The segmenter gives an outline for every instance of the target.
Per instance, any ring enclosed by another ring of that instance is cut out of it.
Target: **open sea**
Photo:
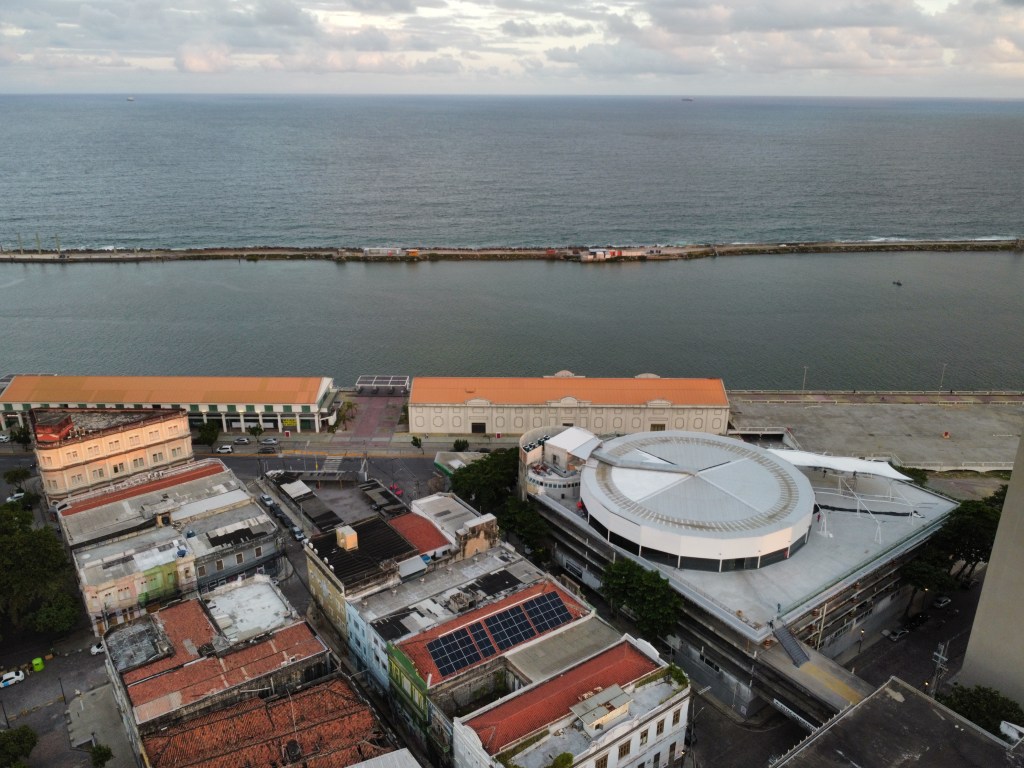
[[[246,246],[530,246],[884,239],[980,239],[1024,236],[1024,102],[779,99],[380,97],[139,96],[131,103],[121,96],[0,96],[0,247],[63,248]],[[362,373],[540,375],[566,368],[588,375],[722,376],[731,388],[799,388],[806,368],[808,388],[1024,388],[1024,255],[1009,253],[892,253],[879,254],[731,257],[699,261],[618,265],[511,263],[372,264],[207,262],[103,265],[20,265],[0,262],[0,372],[331,375],[347,385]]]

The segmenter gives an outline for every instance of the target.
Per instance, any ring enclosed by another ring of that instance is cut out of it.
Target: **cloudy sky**
[[[391,93],[773,95],[915,96],[1024,98],[1024,0],[514,0],[0,0],[0,92]]]

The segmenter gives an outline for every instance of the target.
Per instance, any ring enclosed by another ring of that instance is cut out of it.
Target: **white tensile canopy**
[[[852,474],[856,473],[883,477],[894,480],[907,481],[912,479],[895,470],[888,463],[881,461],[874,461],[850,457],[830,456],[803,451],[784,449],[768,449],[771,453],[795,466],[828,469]]]

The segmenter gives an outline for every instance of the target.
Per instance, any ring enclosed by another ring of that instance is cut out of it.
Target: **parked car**
[[[269,445],[264,445],[259,447],[258,452],[260,454],[276,454],[278,450],[274,447]]]
[[[11,438],[8,434],[0,434],[0,443],[9,443]]]
[[[941,595],[936,598],[932,604],[933,608],[941,609],[946,607],[951,604],[952,601],[950,597],[945,595]]]
[[[299,526],[292,526],[291,530],[292,534],[296,541],[302,541],[306,539],[306,535]]]
[[[105,648],[102,642],[98,642],[90,647],[90,653],[95,656],[105,653]]]
[[[266,446],[271,446],[278,445],[279,442],[277,438],[268,437],[260,440],[260,444]]]
[[[6,503],[16,503],[21,501],[25,496],[24,492],[19,491],[6,498]]]
[[[235,438],[233,442],[238,445],[247,445],[252,441],[247,437],[241,436]]]
[[[930,618],[929,614],[922,612],[913,616],[908,620],[907,625],[909,629],[916,629],[926,623]]]
[[[266,506],[269,507],[274,503],[273,498],[267,494],[261,494],[259,497],[259,501]]]
[[[2,678],[0,678],[0,688],[6,687],[22,681],[25,679],[25,675],[23,671],[19,670],[14,670],[16,671],[7,672],[3,674]]]
[[[909,630],[905,629],[896,629],[889,632],[888,639],[893,642],[898,642],[909,634]]]
[[[233,449],[231,445],[221,445],[216,449],[216,453],[221,454],[233,454]]]

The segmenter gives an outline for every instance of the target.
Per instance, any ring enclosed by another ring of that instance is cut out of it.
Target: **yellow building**
[[[186,412],[180,409],[164,410],[34,409],[30,419],[35,438],[37,460],[43,491],[50,502],[106,485],[122,481],[130,476],[162,469],[187,462],[193,458],[191,438]]]
[[[562,372],[554,376],[533,378],[415,377],[408,402],[410,432],[430,434],[473,435],[518,435],[536,428],[582,427],[598,434],[677,430],[725,435],[729,417],[728,399],[721,379],[697,379],[663,378],[647,374],[633,378],[585,378]]]

